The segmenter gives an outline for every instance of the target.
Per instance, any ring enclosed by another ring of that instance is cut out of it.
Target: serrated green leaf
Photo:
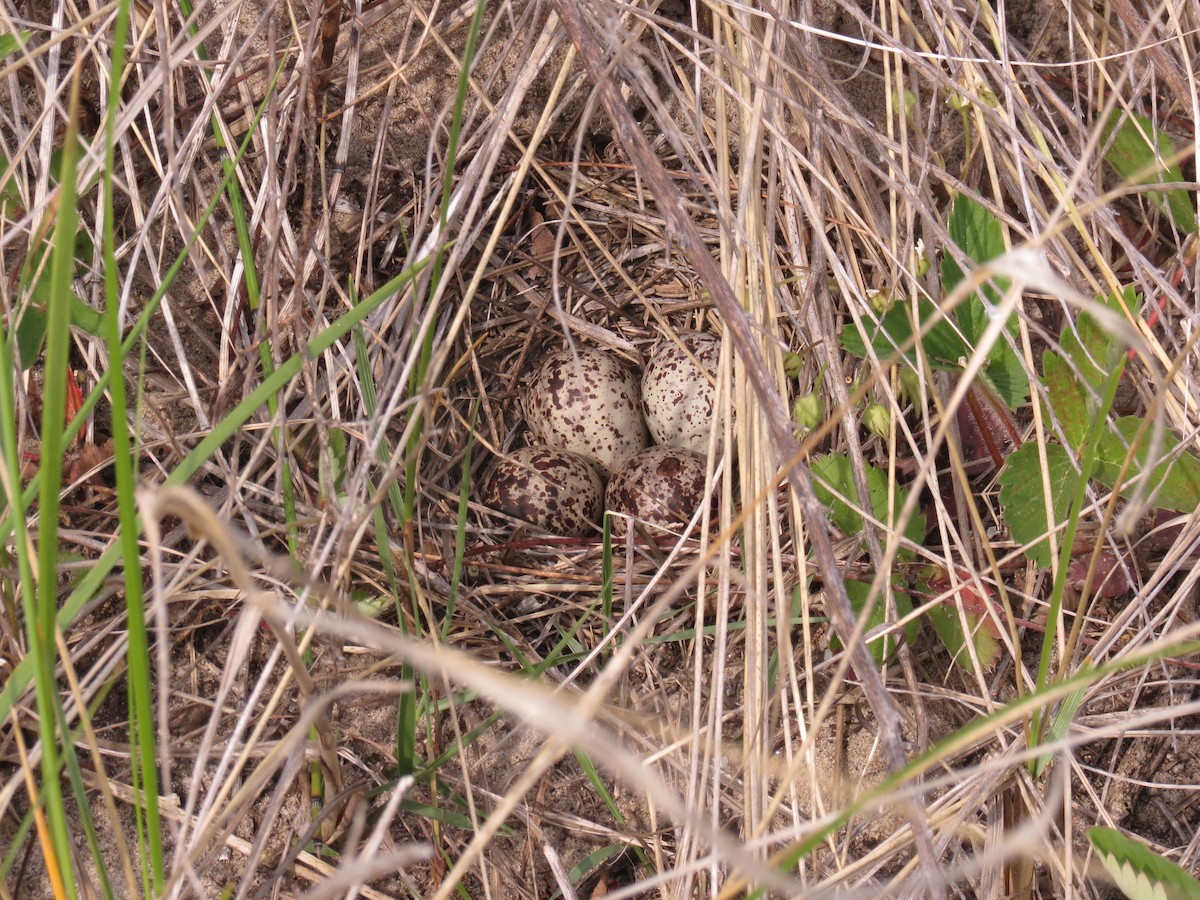
[[[956,372],[989,325],[989,306],[999,302],[1009,283],[1003,279],[996,279],[981,290],[988,303],[978,295],[971,296],[952,314],[953,324],[944,317],[932,301],[923,298],[918,301],[915,318],[910,304],[898,303],[889,309],[869,337],[856,331],[843,332],[842,345],[847,351],[859,357],[866,357],[868,344],[880,358],[888,358],[920,332],[922,327],[933,323],[922,339],[922,345],[931,368]],[[981,264],[1005,252],[1004,235],[1000,222],[983,206],[961,195],[954,201],[948,221],[949,236],[972,261]],[[1020,357],[1006,340],[999,340],[990,348],[982,376],[1011,409],[1021,405],[1029,395],[1028,378]],[[942,289],[947,296],[966,276],[950,253],[942,258]],[[916,350],[908,350],[904,355],[911,368],[917,368]]]
[[[1183,868],[1153,852],[1141,842],[1131,839],[1115,829],[1094,827],[1088,830],[1088,838],[1100,861],[1123,893],[1131,900],[1148,900],[1153,897],[1168,900],[1200,900],[1200,884]]]
[[[1059,445],[1049,445],[1045,447],[1048,467],[1048,480],[1052,490],[1053,521],[1048,523],[1043,490],[1043,480],[1037,444],[1030,442],[1017,449],[1009,458],[999,477],[1001,486],[1000,499],[1013,540],[1022,545],[1034,542],[1025,552],[1028,557],[1042,567],[1051,566],[1050,540],[1045,535],[1065,522],[1070,508],[1070,501],[1077,474],[1067,450]]]
[[[1013,411],[1029,398],[1029,380],[1020,358],[1005,343],[1005,351],[990,357],[988,363],[980,372],[980,376],[1004,402]]]
[[[1064,360],[1070,360],[1083,378],[1094,390],[1099,390],[1115,368],[1124,366],[1126,346],[1091,315],[1081,312],[1075,327],[1065,327],[1059,341]],[[1132,288],[1126,288],[1119,299],[1116,295],[1096,298],[1096,303],[1123,317],[1122,305],[1127,307],[1132,315],[1140,309],[1142,297]]]
[[[1168,165],[1165,160],[1174,156],[1176,150],[1169,136],[1144,115],[1131,117],[1115,109],[1105,129],[1103,140],[1108,147],[1105,158],[1122,179],[1140,184],[1180,183],[1185,180],[1178,162]],[[1150,198],[1170,215],[1178,228],[1185,232],[1194,232],[1197,226],[1195,210],[1190,192],[1182,189],[1173,189],[1165,192],[1150,192]]]
[[[1003,254],[1006,250],[1003,227],[999,221],[988,209],[965,195],[955,197],[947,224],[949,237],[975,264],[983,264]],[[1006,340],[1000,339],[989,349],[984,375],[1009,408],[1015,408],[1024,402],[1029,393],[1028,379],[1019,356]],[[967,342],[973,346],[981,339],[989,323],[989,307],[999,303],[1009,284],[1007,279],[997,278],[983,286],[981,292],[970,297],[957,309],[957,321]],[[947,295],[967,277],[952,254],[948,250],[942,257],[941,276],[943,292]],[[1015,320],[1009,320],[1008,327],[1012,334]]]
[[[860,534],[863,528],[863,516],[847,502],[836,495],[848,498],[856,497],[857,492],[854,484],[852,464],[845,454],[828,454],[813,461],[811,468],[813,490],[819,500],[829,508],[831,521],[847,535]],[[867,487],[874,518],[884,522],[888,521],[888,479],[885,472],[869,464],[866,468]],[[853,609],[859,616],[864,611],[870,585],[847,580],[845,587]],[[915,514],[904,534],[916,544],[923,539],[925,530],[924,515]],[[874,640],[867,646],[878,664],[889,655],[894,645],[893,641]],[[886,619],[883,602],[875,602],[868,620],[868,629],[881,625]],[[897,608],[901,617],[912,611],[911,597],[896,589]],[[908,492],[897,489],[894,497],[897,510],[903,505]],[[920,627],[913,622],[905,629],[909,639],[915,640]],[[896,555],[898,559],[910,559],[915,554],[909,549],[901,548]],[[893,574],[893,587],[901,584],[899,577]]]
[[[1147,487],[1157,507],[1174,510],[1190,510],[1200,505],[1200,459],[1185,451],[1170,459],[1180,445],[1179,439],[1168,431],[1164,436],[1161,454],[1166,460],[1156,465],[1149,477],[1150,483]],[[1115,488],[1117,478],[1130,452],[1135,453],[1135,460],[1126,473],[1126,480],[1146,470],[1149,432],[1143,433],[1141,446],[1131,446],[1142,425],[1141,418],[1129,416],[1116,420],[1112,429],[1102,435],[1097,446],[1097,460],[1094,472],[1095,479],[1110,488]],[[1127,498],[1135,488],[1122,485],[1120,495]]]
[[[1043,381],[1048,390],[1050,403],[1055,416],[1061,425],[1070,446],[1077,448],[1081,445],[1087,432],[1090,417],[1086,398],[1075,376],[1061,357],[1049,350],[1043,354]]]
[[[821,503],[829,508],[831,521],[846,535],[855,535],[863,532],[863,516],[841,497],[852,498],[856,497],[851,461],[843,454],[828,454],[814,460],[811,466],[814,492]],[[869,470],[867,476],[868,489],[872,496],[872,505],[877,488]],[[886,491],[886,481],[883,486]]]
[[[999,221],[989,210],[966,195],[960,194],[955,198],[947,222],[949,237],[974,263],[981,264],[1002,255],[1006,251],[1003,228]],[[981,337],[987,324],[986,312],[983,305],[976,300],[975,304],[965,304],[959,320],[968,341],[975,342]],[[949,294],[966,276],[951,253],[943,254],[941,270],[943,290]],[[1000,279],[997,285],[1002,292],[1007,283]]]
[[[931,368],[949,371],[955,371],[961,368],[959,361],[970,353],[970,347],[930,300],[921,297],[917,305],[917,327],[914,328],[912,308],[906,303],[896,303],[884,315],[870,337],[870,345],[879,359],[887,359],[910,341],[923,324],[936,322],[923,337],[923,346]],[[843,331],[841,342],[846,351],[861,358],[867,358],[867,343],[857,329]],[[905,353],[905,359],[912,368],[917,369],[916,349],[911,347]]]

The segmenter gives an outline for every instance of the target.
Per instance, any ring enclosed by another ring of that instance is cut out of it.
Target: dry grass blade
[[[666,210],[669,226],[683,254],[713,296],[726,328],[738,351],[773,440],[776,457],[799,502],[808,527],[818,566],[829,587],[827,602],[837,630],[851,651],[851,659],[864,680],[864,691],[879,724],[890,767],[897,771],[906,762],[899,733],[899,719],[863,640],[855,638],[857,622],[844,589],[829,534],[828,523],[800,461],[802,454],[776,382],[771,378],[742,307],[686,213],[682,200],[612,82],[605,75],[607,55],[590,26],[584,23],[577,7],[562,3],[557,8],[597,83],[597,88],[629,154]],[[936,897],[941,894],[930,834],[918,808],[913,806],[911,820],[926,871],[927,885]]]

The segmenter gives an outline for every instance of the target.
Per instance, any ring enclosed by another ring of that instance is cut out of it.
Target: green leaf
[[[945,316],[931,300],[922,298],[917,301],[915,318],[911,304],[898,303],[890,307],[869,336],[852,330],[842,334],[842,345],[849,353],[866,358],[868,344],[880,359],[889,358],[925,327],[929,330],[922,336],[922,345],[931,368],[959,372],[963,359],[971,354],[973,345],[982,337],[988,325],[991,306],[999,302],[1009,283],[1004,279],[995,279],[978,294],[970,296],[951,316]],[[1003,228],[997,217],[980,204],[961,194],[953,204],[948,221],[948,231],[953,242],[975,263],[981,264],[1006,252]],[[1029,395],[1028,379],[1020,357],[1006,340],[998,340],[989,351],[982,376],[1011,409],[1021,405]],[[947,295],[967,276],[950,254],[945,253],[942,260],[942,289]],[[914,348],[903,353],[910,367],[917,369],[917,356]],[[1013,322],[1008,328],[1013,334]]]
[[[854,508],[839,496],[854,499],[857,495],[851,462],[845,454],[833,453],[815,459],[811,466],[814,492],[821,503],[829,508],[832,521],[845,535],[856,535],[863,531],[863,516]],[[888,522],[888,475],[878,467],[866,465],[866,479],[873,517],[882,522]],[[904,535],[914,543],[919,543],[924,539],[925,525],[923,514],[917,513],[911,518]],[[907,492],[899,489],[895,493],[895,507],[898,511],[904,503]],[[901,559],[911,557],[911,551],[901,549],[896,556]]]
[[[7,177],[10,167],[10,162],[6,157],[0,156],[0,217],[18,218],[24,214],[19,190],[15,179]],[[0,41],[4,37],[0,36]]]
[[[27,369],[37,361],[46,331],[47,321],[45,304],[30,304],[21,316],[17,326],[17,347],[19,362],[22,369]],[[87,305],[77,296],[72,294],[70,298],[70,323],[97,337],[103,328],[104,314]]]
[[[1128,117],[1121,110],[1114,110],[1103,134],[1103,142],[1109,147],[1104,157],[1122,179],[1139,184],[1180,183],[1185,180],[1178,162],[1167,165],[1165,159],[1173,156],[1176,151],[1170,137],[1145,116]],[[1166,192],[1154,191],[1149,195],[1153,202],[1169,214],[1178,228],[1187,233],[1195,232],[1197,226],[1195,210],[1190,192],[1182,189],[1172,189]]]
[[[71,324],[81,329],[92,336],[99,336],[105,321],[104,314],[91,307],[76,295],[72,293],[70,317]]]
[[[870,590],[870,585],[859,581],[846,580],[845,585],[848,598],[856,616],[860,617],[865,609]],[[873,659],[877,664],[881,664],[888,658],[895,648],[895,638],[891,636],[874,638],[868,642],[867,647]],[[902,618],[911,613],[913,606],[911,597],[897,587],[902,583],[898,577],[894,576],[892,580],[898,616]],[[867,618],[866,631],[870,630],[884,624],[886,617],[886,604],[883,597],[877,597]],[[904,629],[907,640],[911,643],[919,637],[920,629],[919,625],[915,620],[907,623]],[[830,643],[836,646],[840,643],[835,640]]]
[[[48,242],[34,248],[28,255],[21,274],[21,283],[31,301],[21,316],[17,326],[18,363],[26,370],[36,362],[40,352],[47,325],[46,311],[51,299],[51,270],[43,261],[50,246]],[[100,336],[104,323],[104,314],[96,310],[72,293],[69,301],[70,323],[93,336]],[[94,244],[86,231],[82,229],[76,235],[74,255],[76,272],[91,261],[94,251]]]
[[[959,585],[952,599],[930,607],[929,616],[939,637],[951,654],[954,662],[964,670],[970,671],[972,666],[968,645],[973,644],[976,657],[983,668],[989,668],[999,656],[998,632],[995,620],[988,611],[999,611],[985,585],[983,597],[975,585],[969,582]],[[954,586],[949,571],[943,566],[921,566],[914,581],[914,588],[930,600],[947,595]]]
[[[987,208],[961,193],[954,201],[947,224],[949,237],[973,263],[983,264],[1006,252],[1003,225]],[[1022,404],[1029,395],[1028,379],[1019,356],[1009,343],[1001,338],[989,349],[984,374],[999,396],[1013,409]],[[957,310],[957,320],[968,343],[974,345],[981,339],[989,323],[989,308],[999,303],[1010,284],[1007,279],[996,278],[983,286],[981,292],[970,296]],[[948,296],[967,276],[951,253],[946,251],[942,256],[941,276],[943,292]],[[1009,321],[1008,329],[1013,335],[1015,321]]]
[[[843,500],[838,498],[835,493],[851,499],[856,496],[850,459],[843,454],[831,454],[817,458],[811,465],[814,492],[821,503],[829,508],[831,521],[846,535],[856,535],[863,531],[863,516]],[[875,486],[869,472],[866,480],[874,503]]]
[[[629,847],[624,843],[615,843],[603,847],[589,854],[579,861],[568,873],[568,879],[572,885],[579,885],[589,875],[596,870],[606,861],[628,851]]]
[[[1051,407],[1064,432],[1070,446],[1077,448],[1081,445],[1088,430],[1090,415],[1087,399],[1074,374],[1061,357],[1049,350],[1043,354],[1043,380],[1048,390]]]
[[[1090,314],[1085,312],[1080,315],[1074,328],[1064,328],[1059,341],[1064,360],[1070,360],[1087,383],[1096,391],[1106,382],[1114,368],[1124,365],[1126,345],[1113,335]],[[1115,295],[1096,298],[1096,303],[1124,318],[1123,306],[1127,307],[1132,315],[1141,307],[1142,297],[1130,287],[1125,289],[1119,298]]]
[[[1155,853],[1139,841],[1131,839],[1115,829],[1093,827],[1088,830],[1088,838],[1100,861],[1128,900],[1200,900],[1200,884],[1183,868]]]
[[[997,344],[989,358],[989,363],[980,371],[980,376],[1004,402],[1011,411],[1024,404],[1029,395],[1029,379],[1019,356],[1005,343],[1003,352],[995,352],[1001,344]]]
[[[1200,459],[1184,451],[1171,458],[1181,443],[1177,438],[1168,431],[1164,436],[1161,453],[1165,460],[1157,464],[1150,475],[1148,488],[1156,507],[1173,510],[1191,510],[1200,505]],[[1128,479],[1144,471],[1148,464],[1149,430],[1143,434],[1141,446],[1131,446],[1142,424],[1142,419],[1128,415],[1113,423],[1115,430],[1107,430],[1099,439],[1094,477],[1107,487],[1114,489],[1119,472],[1130,452],[1135,453],[1135,460],[1126,473]],[[1120,493],[1124,498],[1130,496],[1135,488],[1122,485]]]
[[[25,44],[30,39],[32,32],[27,30],[14,33],[0,33],[0,61],[13,54]]]
[[[968,196],[960,194],[954,200],[947,223],[949,237],[974,263],[981,264],[1002,255],[1006,250],[1002,225],[991,212]],[[960,311],[959,321],[968,342],[978,341],[987,325],[986,310],[976,297],[973,303],[966,303]],[[942,258],[941,275],[943,291],[949,294],[966,276],[951,253],[945,253]],[[997,286],[1002,292],[1007,286],[1006,280],[997,280]],[[990,291],[990,299],[999,299],[994,291]]]
[[[44,306],[33,305],[26,309],[17,324],[16,335],[18,362],[22,370],[27,369],[37,361],[46,331],[47,322]]]
[[[968,636],[974,646],[976,657],[984,669],[990,668],[999,657],[999,645],[989,620],[983,622],[980,614],[964,611],[962,615],[969,631],[964,633],[963,623],[958,610],[946,605],[935,605],[928,610],[928,614],[940,639],[951,655],[953,660],[960,668],[969,671],[972,665],[970,653],[967,649]]]
[[[831,521],[847,535],[858,535],[863,529],[863,516],[847,502],[835,495],[850,498],[857,497],[851,460],[844,454],[828,454],[813,461],[811,468],[813,490],[819,500],[829,508]],[[888,522],[888,475],[877,467],[867,465],[866,478],[873,518],[883,522]],[[863,615],[869,593],[869,584],[846,580],[845,587],[852,607],[857,615]],[[905,537],[918,544],[925,536],[924,514],[916,513],[905,530]],[[885,660],[894,646],[893,640],[873,640],[867,647],[878,664]],[[868,630],[885,622],[885,604],[878,598],[872,607],[867,623]],[[903,617],[913,609],[910,596],[897,589],[895,593],[898,613]],[[908,492],[897,488],[894,498],[896,510],[903,506]],[[919,633],[919,626],[912,621],[905,629],[909,640],[915,640]],[[912,559],[913,550],[902,548],[897,551],[897,559]],[[893,573],[892,582],[894,587],[903,585],[901,579]]]
[[[970,348],[950,323],[930,300],[921,297],[917,306],[917,327],[914,328],[912,309],[907,303],[898,303],[892,306],[882,318],[870,337],[870,345],[879,359],[887,359],[908,342],[924,323],[935,322],[923,338],[925,352],[932,368],[956,372],[961,367],[959,361],[970,353]],[[866,343],[862,334],[857,329],[844,332],[841,340],[844,350],[861,358],[867,358]],[[909,347],[903,357],[914,370],[918,367],[915,348]]]
[[[1048,468],[1048,479],[1052,493],[1053,521],[1048,523],[1043,490],[1043,481],[1037,443],[1030,442],[1017,449],[1009,458],[999,477],[1001,486],[1000,501],[1004,509],[1004,517],[1014,541],[1022,545],[1037,541],[1024,552],[1042,568],[1052,565],[1048,532],[1064,523],[1070,508],[1070,500],[1077,475],[1068,450],[1058,445],[1045,446]]]

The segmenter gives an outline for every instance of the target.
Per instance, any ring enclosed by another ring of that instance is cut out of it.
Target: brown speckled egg
[[[516,451],[495,463],[485,481],[482,500],[485,505],[537,526],[548,532],[568,536],[581,536],[593,531],[600,517],[603,492],[601,480],[593,468],[582,458],[574,454],[544,447],[528,447]]]
[[[529,426],[540,443],[579,454],[607,472],[613,471],[626,459],[647,446],[648,438],[639,403],[640,393],[636,376],[614,357],[602,351],[580,348],[575,355],[569,350],[553,354],[543,360],[527,392],[525,406]]]
[[[716,336],[699,331],[679,334],[681,346],[671,339],[664,340],[652,353],[642,378],[642,407],[650,432],[658,444],[680,447],[701,454],[707,454],[711,429],[717,427],[717,450],[720,450],[722,435],[715,416],[716,398],[715,380],[721,351],[721,340]]]
[[[690,519],[705,496],[705,461],[690,451],[675,447],[657,446],[644,451],[630,458],[611,478],[606,492],[605,503],[608,511],[635,518],[644,523],[678,532]],[[614,515],[614,528],[623,533],[625,519]]]

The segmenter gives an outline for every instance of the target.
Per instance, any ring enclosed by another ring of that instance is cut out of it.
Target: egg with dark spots
[[[651,435],[658,444],[680,447],[701,454],[708,454],[712,429],[717,428],[716,450],[720,451],[722,432],[716,420],[717,394],[715,381],[721,352],[721,339],[702,331],[678,334],[679,342],[668,339],[659,344],[648,361],[641,381],[642,407]]]
[[[529,426],[539,444],[579,454],[608,474],[628,458],[648,446],[648,436],[640,405],[640,388],[635,374],[610,354],[599,350],[579,348],[576,353],[569,350],[550,355],[542,361],[525,395],[525,410]]]
[[[622,534],[627,516],[643,523],[673,532],[681,532],[705,498],[706,465],[704,459],[690,451],[675,447],[656,446],[631,457],[612,477],[607,487],[605,502],[607,510],[614,514],[614,528]]]
[[[602,510],[603,490],[600,477],[587,461],[575,454],[543,447],[528,447],[516,451],[494,463],[486,477],[481,499],[485,505],[553,534],[576,537],[594,532]]]

